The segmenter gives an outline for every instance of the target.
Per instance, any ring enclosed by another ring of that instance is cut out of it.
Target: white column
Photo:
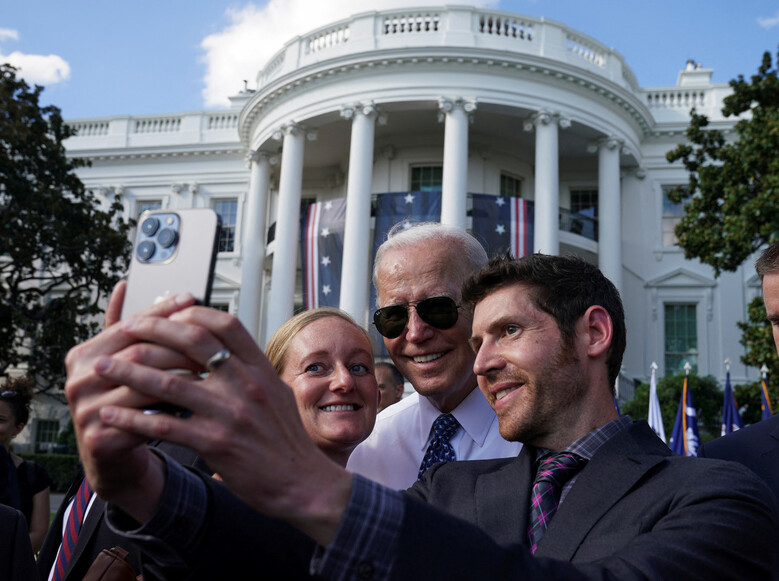
[[[343,259],[341,277],[340,308],[348,312],[359,324],[366,325],[370,255],[371,250],[370,227],[371,187],[372,183],[376,109],[372,104],[359,105],[344,107],[341,112],[342,117],[352,120],[352,124],[347,193],[347,202],[345,222]]]
[[[525,126],[525,130],[529,131],[535,128],[536,135],[535,144],[535,193],[534,252],[555,255],[559,253],[559,165],[558,124],[564,128],[570,125],[569,121],[547,111],[539,111]]]
[[[278,209],[275,232],[275,249],[273,259],[270,297],[266,329],[268,337],[293,314],[296,271],[298,260],[299,232],[299,218],[302,182],[304,145],[305,135],[304,129],[294,123],[283,127],[283,144],[280,173]]]
[[[442,98],[439,102],[439,120],[445,117],[445,127],[443,163],[441,223],[453,225],[465,230],[466,224],[466,212],[468,165],[468,134],[469,116],[476,108],[475,102]]]
[[[238,309],[238,318],[258,343],[261,343],[260,330],[260,320],[262,309],[263,287],[262,282],[266,243],[266,221],[270,175],[270,164],[267,154],[253,150],[247,157],[250,169],[249,193],[246,214],[244,221],[244,232],[240,299]]]
[[[621,214],[620,167],[619,157],[622,143],[613,137],[609,137],[600,141],[598,145],[598,212],[599,266],[604,275],[611,280],[621,293],[622,290]]]

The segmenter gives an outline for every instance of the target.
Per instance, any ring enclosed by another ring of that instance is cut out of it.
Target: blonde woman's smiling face
[[[378,389],[374,373],[374,364],[371,345],[364,333],[347,321],[338,317],[328,317],[314,321],[299,331],[289,344],[281,377],[293,390],[304,427],[315,444],[333,459],[344,463],[355,446],[364,440],[372,431],[377,411]]]

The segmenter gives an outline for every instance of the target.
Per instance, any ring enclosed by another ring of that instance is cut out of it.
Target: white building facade
[[[340,305],[367,326],[373,309],[369,297],[372,239],[371,203],[377,194],[441,187],[441,221],[470,229],[471,193],[519,196],[535,204],[534,251],[578,254],[599,265],[622,292],[627,314],[628,343],[620,386],[622,398],[631,399],[633,380],[647,381],[654,360],[661,374],[676,372],[689,359],[699,374],[724,378],[724,359],[730,358],[732,379],[736,384],[759,377],[757,371],[741,365],[738,322],[746,320],[746,303],[761,291],[751,265],[715,279],[712,268],[684,258],[672,235],[681,210],[666,200],[663,190],[688,182],[683,166],[666,162],[665,154],[683,140],[692,107],[710,118],[712,127],[728,130],[734,124],[719,112],[730,87],[710,83],[712,72],[690,62],[672,87],[642,88],[620,53],[558,22],[483,9],[451,6],[362,13],[288,41],[257,75],[257,89],[236,95],[229,110],[147,116],[68,120],[79,132],[65,143],[69,155],[92,159],[92,166],[77,171],[88,188],[121,197],[128,216],[135,217],[145,208],[216,207],[226,223],[211,302],[237,315],[261,343],[302,304],[299,239],[301,208],[311,202],[347,198]]]

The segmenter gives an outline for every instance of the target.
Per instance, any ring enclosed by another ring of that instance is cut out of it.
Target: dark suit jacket
[[[35,564],[26,521],[21,512],[9,506],[0,505],[0,579],[7,581],[28,581],[34,578]]]
[[[736,461],[746,466],[766,481],[775,494],[779,499],[779,415],[775,415],[769,418],[711,441],[699,448],[698,455],[708,457]]]
[[[102,550],[120,546],[129,552],[129,561],[137,573],[142,570],[142,550],[131,543],[128,539],[117,534],[110,529],[104,519],[106,504],[103,500],[97,497],[89,511],[78,537],[75,549],[68,564],[65,579],[71,581],[81,580]],[[46,581],[53,565],[62,539],[62,526],[65,510],[78,490],[84,474],[80,473],[71,484],[61,504],[45,538],[37,560],[38,580]],[[174,458],[183,465],[204,467],[195,452],[186,448],[162,442],[155,442],[152,446]],[[146,581],[156,578],[153,567],[146,576]]]
[[[534,558],[526,551],[529,497],[533,478],[529,446],[515,459],[450,463],[433,468],[427,479],[410,490],[392,578],[458,579],[481,578],[552,579],[696,579],[771,579],[779,567],[779,519],[775,500],[762,481],[730,462],[674,456],[642,420],[602,446],[579,475],[539,544]],[[430,505],[478,525],[484,532],[434,511]],[[419,547],[432,547],[422,560]]]

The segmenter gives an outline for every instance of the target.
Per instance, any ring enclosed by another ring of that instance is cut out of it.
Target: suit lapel
[[[531,454],[523,447],[518,457],[498,470],[481,475],[477,479],[475,489],[475,499],[478,525],[485,530],[500,544],[527,544],[528,510],[532,481],[531,468]],[[506,487],[506,482],[511,482],[515,485],[510,488]],[[505,523],[515,523],[508,528]]]
[[[595,524],[653,467],[664,460],[670,453],[658,439],[656,443],[646,437],[640,424],[629,428],[602,446],[580,474],[551,523],[536,552],[536,556],[551,556],[561,560],[570,561]]]

